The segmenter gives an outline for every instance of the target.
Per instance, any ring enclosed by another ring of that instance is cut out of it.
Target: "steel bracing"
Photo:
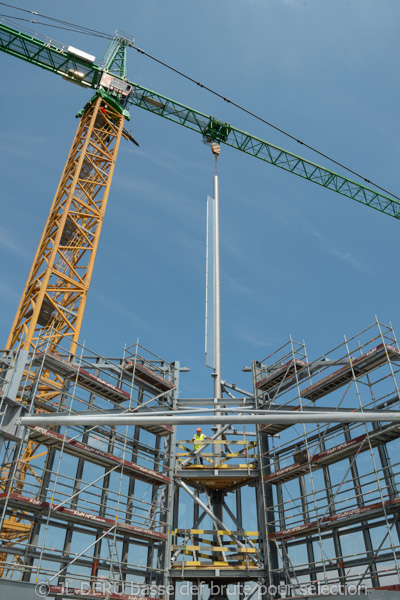
[[[2,577],[31,582],[47,580],[56,597],[67,597],[65,589],[85,589],[88,596],[105,597],[104,581],[123,597],[132,594],[161,598],[169,585],[169,595],[182,594],[186,584],[194,600],[199,600],[207,588],[212,598],[251,597],[271,585],[287,596],[324,586],[344,592],[352,588],[387,588],[397,584],[400,572],[400,470],[397,458],[400,441],[400,426],[394,422],[359,422],[360,414],[395,414],[399,406],[400,353],[393,329],[378,322],[315,360],[308,357],[304,344],[292,340],[262,361],[252,362],[253,391],[245,391],[223,381],[221,398],[178,399],[179,363],[168,363],[138,345],[125,350],[119,358],[102,357],[77,344],[75,353],[69,352],[70,338],[60,336],[57,347],[45,332],[30,352],[19,387],[22,402],[27,408],[27,417],[19,416],[19,423],[28,423],[29,415],[42,417],[42,423],[25,425],[25,437],[20,441],[5,434],[0,498],[2,552],[0,556]],[[227,423],[211,431],[201,448],[193,451],[192,427],[171,426],[160,421],[163,415],[187,415],[196,410],[199,416],[221,414]],[[237,416],[286,413],[308,414],[325,412],[331,420],[325,424],[287,421],[237,426],[231,424],[233,407]],[[2,415],[14,379],[8,375],[17,368],[5,355],[2,365]],[[95,424],[72,424],[63,417],[105,416]],[[62,382],[54,380],[55,401],[44,400],[41,389],[50,386],[50,372]],[[112,424],[115,411],[141,424]],[[347,422],[335,422],[334,412],[353,415]],[[141,416],[154,414],[159,422],[140,422]],[[60,415],[58,425],[46,424],[50,415]],[[33,449],[28,461],[24,450],[27,438]]]
[[[303,584],[311,586],[317,581],[346,590],[350,585],[378,588],[397,584],[400,572],[399,553],[399,464],[397,460],[400,432],[398,423],[384,424],[377,421],[371,424],[359,423],[316,425],[298,424],[264,425],[260,429],[266,433],[270,441],[263,478],[270,495],[270,516],[268,537],[278,551],[278,563],[275,571],[287,585],[297,587]],[[297,412],[324,407],[330,413],[341,410],[362,411],[386,409],[398,410],[399,402],[398,377],[400,365],[397,342],[392,328],[377,323],[315,361],[309,362],[304,345],[292,341],[264,361],[253,364],[254,390],[262,402],[278,411],[284,408]]]
[[[309,360],[304,343],[290,342],[263,360],[252,363],[253,389],[249,392],[221,380],[219,360],[214,367],[214,398],[178,398],[179,363],[167,363],[138,345],[115,359],[100,357],[77,344],[121,135],[136,143],[123,126],[131,104],[199,133],[217,157],[220,142],[398,219],[398,200],[153,91],[127,80],[126,50],[134,41],[117,31],[99,65],[94,56],[27,31],[18,31],[4,21],[0,25],[0,50],[97,92],[78,114],[80,121],[0,364],[0,445],[3,461],[0,480],[1,531],[0,576],[26,582],[47,580],[54,597],[78,596],[83,584],[86,596],[109,597],[110,590],[97,588],[105,579],[119,595],[163,597],[180,591],[184,582],[198,583],[191,591],[194,600],[204,599],[200,582],[207,582],[212,600],[228,598],[230,585],[252,581],[251,590],[236,589],[234,596],[247,600],[256,594],[275,596],[279,591],[260,591],[265,586],[286,586],[283,596],[315,592],[317,583],[346,592],[349,586],[379,588],[399,583],[399,472],[397,459],[400,413],[397,381],[400,353],[392,328],[377,322],[318,359]],[[194,452],[191,439],[176,439],[178,425],[213,424],[211,439]],[[214,178],[215,223],[218,219],[218,180]],[[215,341],[219,348],[219,316]]]
[[[36,582],[45,578],[54,593],[67,582],[70,588],[85,588],[90,593],[96,591],[96,585],[104,577],[119,589],[127,589],[125,582],[134,579],[143,591],[145,585],[166,585],[166,562],[169,557],[172,480],[175,458],[175,433],[172,427],[115,427],[106,425],[101,427],[63,428],[28,427],[25,436],[36,449],[28,464],[24,458],[24,439],[17,446],[13,439],[4,444],[0,497],[2,550],[0,557],[2,578]],[[143,406],[150,412],[160,408],[174,410],[178,387],[179,365],[166,362],[139,345],[124,350],[120,358],[103,358],[77,345],[78,354],[71,355],[69,337],[60,338],[57,347],[45,334],[30,354],[20,387],[21,401],[29,405],[29,413],[67,411],[72,414],[83,410],[105,414],[120,406],[128,414]],[[64,380],[57,402],[44,404],[40,391],[42,382],[47,386],[49,369]],[[14,535],[17,528],[21,536]]]

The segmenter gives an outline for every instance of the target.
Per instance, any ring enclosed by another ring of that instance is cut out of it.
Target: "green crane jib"
[[[236,128],[231,125],[186,106],[128,80],[126,76],[126,47],[134,43],[123,36],[115,35],[106,52],[104,65],[95,64],[94,57],[73,48],[44,41],[37,36],[30,36],[0,23],[0,50],[60,75],[65,79],[91,89],[103,90],[111,102],[116,102],[123,97],[121,109],[129,119],[128,106],[134,105],[200,133],[205,139],[225,144],[352,199],[400,220],[400,202],[388,196],[276,146],[266,141]]]

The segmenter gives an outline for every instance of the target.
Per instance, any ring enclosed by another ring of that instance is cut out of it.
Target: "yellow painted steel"
[[[84,114],[80,122],[63,172],[50,211],[7,342],[7,350],[22,344],[23,349],[30,350],[39,334],[46,330],[53,346],[63,335],[71,339],[70,351],[74,352],[78,339],[90,284],[112,177],[124,123],[124,117],[108,105],[106,109],[103,99],[99,98]]]
[[[173,535],[182,534],[184,535],[189,534],[207,534],[212,535],[216,534],[221,535],[238,535],[242,536],[244,535],[248,537],[253,536],[259,537],[259,531],[246,531],[216,530],[188,529],[176,529],[172,532]]]
[[[186,546],[178,545],[173,545],[171,548],[172,551],[179,550],[183,550],[187,553],[195,551],[198,552],[205,552],[203,551],[209,552],[213,551],[214,552],[226,552],[233,551],[233,547],[223,546],[216,546],[212,545],[208,546],[190,545],[184,545]],[[244,548],[240,547],[240,551],[236,554],[250,553],[254,553],[256,552],[255,548]],[[238,547],[238,544],[235,544],[235,547]]]
[[[249,442],[248,440],[228,440],[230,441],[226,442],[229,446],[234,445],[243,445],[251,447],[255,447],[257,443],[253,442]],[[178,448],[179,447],[185,448],[180,444],[194,444],[194,440],[180,440],[178,444]],[[207,440],[207,445],[209,445],[216,444],[221,445],[221,441],[219,440]],[[184,449],[188,450],[188,447]]]
[[[70,340],[70,352],[75,353],[81,327],[111,183],[124,124],[124,116],[109,105],[99,96],[87,109],[80,120],[28,277],[6,345],[7,350],[19,347],[28,351],[32,350],[40,335],[53,349],[63,337]],[[32,529],[32,521],[28,519],[28,524],[21,523],[21,516],[12,510],[3,525],[2,535],[8,540],[8,546],[18,541],[29,539]],[[28,463],[48,452],[36,454],[38,444],[28,441],[23,449],[12,491],[22,492],[27,470],[33,471]],[[52,406],[58,406],[63,379],[48,372],[48,379],[38,392],[45,413]],[[10,566],[0,568],[0,578],[12,573],[12,562],[21,564],[21,557],[14,555]],[[8,477],[7,469],[0,473],[0,489],[4,492]],[[4,551],[0,556],[0,565],[6,565],[7,555]]]
[[[233,565],[228,563],[222,563],[222,561],[210,562],[205,563],[200,561],[187,561],[183,562],[177,562],[173,563],[172,568],[175,569],[180,569],[188,567],[196,567],[200,570],[210,570],[216,567],[222,567],[226,570],[241,570],[239,571],[248,570],[254,570],[258,569],[257,565],[250,563],[249,564],[245,563],[237,564]]]

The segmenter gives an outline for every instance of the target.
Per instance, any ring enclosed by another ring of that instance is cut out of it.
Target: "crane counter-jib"
[[[310,161],[219,120],[132,82],[125,82],[133,87],[126,102],[144,109],[200,133],[203,138],[225,144],[319,185],[395,218],[400,220],[400,201]],[[66,45],[57,45],[49,39],[43,40],[36,35],[28,35],[1,23],[0,28],[0,50],[27,61],[40,67],[53,72],[74,83],[95,89],[102,85],[101,80],[104,69],[90,60],[88,54],[72,49]]]
[[[30,35],[13,29],[3,23],[0,23],[0,50],[35,65],[59,75],[75,83],[79,83],[85,87],[96,88],[101,74],[101,68],[88,58],[95,58],[68,45],[59,44],[48,38],[41,39],[37,34]]]

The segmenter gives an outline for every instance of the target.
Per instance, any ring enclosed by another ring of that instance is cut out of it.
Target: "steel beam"
[[[129,413],[115,415],[107,413],[100,415],[85,414],[75,415],[61,415],[57,414],[45,415],[36,415],[21,417],[20,424],[25,425],[62,425],[66,426],[81,425],[135,425],[146,426],[158,424],[167,425],[226,424],[227,420],[232,424],[257,424],[282,423],[287,424],[310,423],[335,423],[374,422],[378,421],[387,422],[400,422],[400,411],[350,412],[339,411],[332,413],[317,412],[311,413],[300,411],[279,411],[265,412],[261,414],[229,415],[180,415],[176,413],[169,415],[145,416]]]

